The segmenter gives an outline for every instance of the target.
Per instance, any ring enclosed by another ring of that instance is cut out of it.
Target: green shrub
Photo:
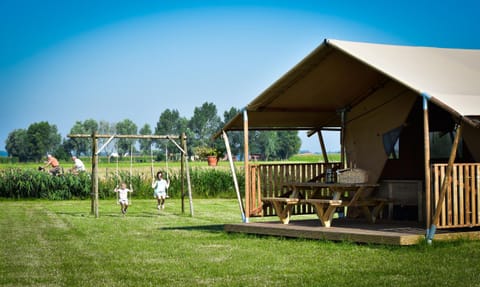
[[[19,158],[17,157],[0,157],[0,163],[3,164],[12,164],[17,163],[19,162]]]
[[[230,171],[219,169],[204,169],[201,168],[192,170],[190,175],[192,183],[192,189],[196,194],[206,198],[211,197],[225,197],[229,198],[235,195],[235,190],[234,188],[232,176]],[[240,189],[243,190],[244,178],[243,174],[237,174],[237,179],[242,185]]]
[[[0,197],[7,198],[39,198],[59,200],[77,198],[81,199],[89,197],[91,186],[91,181],[88,174],[83,174],[76,176],[71,174],[67,174],[62,176],[52,176],[47,173],[29,169],[24,169],[13,168],[9,169],[4,169],[0,171]]]
[[[67,174],[60,176],[51,176],[50,174],[32,169],[7,168],[0,170],[0,198],[7,198],[19,199],[30,198],[39,198],[55,200],[76,199],[86,199],[90,198],[92,185],[90,173],[83,173],[79,175]],[[219,169],[191,168],[190,173],[192,192],[192,197],[205,198],[233,198],[236,196],[231,173],[228,169]],[[130,173],[121,171],[118,175],[114,172],[110,173],[103,177],[99,178],[99,199],[116,198],[116,194],[112,190],[123,181],[134,190],[133,198],[152,198],[153,194],[153,190],[151,187],[152,179],[150,174],[136,174],[130,175]],[[181,198],[182,183],[180,173],[173,171],[168,176],[171,183],[168,191],[168,195],[173,198]],[[240,190],[244,190],[244,173],[237,173],[237,178],[240,185]],[[188,194],[188,183],[185,176],[184,183],[184,191],[186,197]]]

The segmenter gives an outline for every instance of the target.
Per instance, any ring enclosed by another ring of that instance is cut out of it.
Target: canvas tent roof
[[[466,117],[480,115],[480,50],[453,49],[389,45],[329,40],[325,40],[322,44],[244,108],[248,111],[248,124],[250,129],[273,129],[316,130],[327,127],[339,127],[341,123],[338,111],[355,105],[383,86],[389,81],[399,82],[404,89],[429,97],[431,101],[442,107],[457,117],[463,117],[473,124],[477,124]],[[222,129],[227,130],[243,130],[243,114],[238,114]]]

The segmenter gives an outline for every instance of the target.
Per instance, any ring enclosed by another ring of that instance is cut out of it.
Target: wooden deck
[[[283,224],[279,221],[265,222],[257,222],[234,224],[225,224],[224,229],[228,232],[234,232],[263,235],[286,237],[338,241],[348,241],[360,243],[395,245],[413,245],[421,243],[425,237],[426,230],[424,226],[423,227],[413,222],[383,222],[372,224],[362,220],[350,219],[334,219],[332,226],[328,228],[322,227],[318,219],[307,219],[303,220],[291,220],[289,224]],[[480,229],[476,228],[468,228],[470,229],[452,230],[437,230],[434,240],[449,240],[460,238],[480,239]]]

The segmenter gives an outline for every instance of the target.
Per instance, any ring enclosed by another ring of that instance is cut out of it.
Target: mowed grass
[[[402,247],[280,238],[227,233],[223,232],[223,223],[239,223],[241,218],[236,200],[224,199],[198,199],[193,201],[194,217],[190,216],[189,200],[185,200],[185,214],[181,213],[181,200],[168,200],[165,210],[158,211],[153,200],[134,200],[126,216],[121,216],[119,206],[112,200],[100,201],[100,218],[90,216],[90,201],[0,201],[0,286],[7,286],[480,286],[480,242],[464,240],[449,242],[435,242],[430,246],[422,243],[417,246]]]

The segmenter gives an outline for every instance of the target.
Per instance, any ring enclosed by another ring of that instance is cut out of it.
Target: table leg
[[[335,211],[338,206],[334,206],[320,203],[312,203],[314,206],[318,217],[323,227],[329,227],[331,226],[331,222]],[[325,205],[327,205],[327,208],[325,208]]]
[[[386,202],[385,201],[381,201],[373,208],[372,215],[372,221],[374,224],[376,220],[386,204]]]
[[[283,224],[287,224],[289,223],[292,207],[292,205],[286,203],[273,201],[272,203],[276,213],[279,217],[281,221]]]
[[[383,209],[386,203],[385,201],[379,201],[376,203],[377,204],[372,206],[366,205],[361,206],[363,212],[368,221],[372,223],[375,223],[380,213]],[[372,208],[372,210],[369,209]]]

